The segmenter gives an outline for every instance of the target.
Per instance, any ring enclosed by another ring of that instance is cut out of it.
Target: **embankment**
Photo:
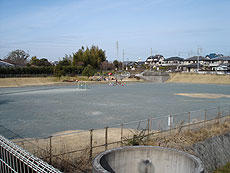
[[[204,141],[194,144],[191,149],[202,161],[205,167],[206,172],[211,172],[216,169],[230,162],[230,133],[227,133],[219,136],[215,136]]]
[[[13,87],[32,86],[36,86],[47,85],[68,84],[75,84],[73,81],[79,80],[77,81],[83,81],[87,83],[88,84],[103,84],[111,82],[112,81],[91,81],[87,78],[89,77],[81,76],[72,77],[65,76],[60,78],[54,77],[29,77],[11,78],[0,78],[0,87]],[[129,82],[127,83],[134,82],[143,82],[143,80],[138,80],[135,78],[126,78],[121,81],[125,82]]]
[[[208,74],[204,74],[186,73],[170,73],[170,77],[169,80],[166,81],[169,83],[192,83],[209,84],[230,84],[230,75],[226,75]]]
[[[45,85],[58,84],[56,83],[61,82],[57,79],[59,78],[53,77],[30,77],[26,78],[0,78],[0,87],[15,87],[26,86],[41,85]]]

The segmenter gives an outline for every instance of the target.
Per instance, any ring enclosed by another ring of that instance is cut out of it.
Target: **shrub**
[[[95,70],[91,65],[87,65],[84,69],[82,73],[83,76],[89,76],[87,77],[92,76],[93,76],[95,72]]]

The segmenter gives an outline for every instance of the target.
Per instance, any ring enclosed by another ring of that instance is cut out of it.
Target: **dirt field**
[[[183,73],[171,73],[170,75],[170,79],[166,82],[173,83],[192,83],[209,84],[230,84],[230,75],[225,75],[207,74],[201,74]]]
[[[0,78],[0,87],[17,87],[28,86],[32,86],[51,85],[63,84],[67,85],[70,84],[70,85],[75,83],[73,82],[65,82],[68,81],[74,81],[78,80],[79,81],[83,81],[89,84],[101,84],[110,82],[112,81],[88,81],[90,80],[86,77],[82,76],[79,77],[78,76],[74,77],[63,77],[59,78],[55,77],[32,77],[24,78],[26,77],[20,78]],[[135,78],[126,78],[122,80],[124,81],[122,82],[143,82],[142,80],[138,80]]]

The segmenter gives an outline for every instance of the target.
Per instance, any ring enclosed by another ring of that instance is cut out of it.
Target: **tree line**
[[[82,47],[76,52],[71,55],[66,55],[60,60],[55,64],[50,62],[45,58],[38,59],[35,55],[29,60],[30,55],[22,50],[16,50],[9,53],[3,61],[16,65],[14,67],[10,67],[0,68],[0,74],[46,74],[58,76],[69,75],[74,75],[81,74],[85,76],[91,76],[98,72],[106,71],[111,70],[118,69],[122,66],[121,62],[115,60],[112,64],[106,60],[106,56],[105,51],[101,49],[97,46],[91,46],[90,48],[86,47],[86,48]]]

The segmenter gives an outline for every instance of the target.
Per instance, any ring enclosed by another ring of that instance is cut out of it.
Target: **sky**
[[[94,45],[105,50],[108,61],[113,61],[114,59],[123,60],[123,49],[124,51],[124,60],[136,60],[140,58],[144,60],[152,54],[161,54],[166,57],[179,56],[186,58],[190,56],[197,55],[197,49],[201,47],[200,55],[205,55],[211,53],[221,53],[225,55],[230,55],[230,0],[19,0],[0,0],[0,59],[3,59],[11,50],[21,49],[27,52],[32,56],[36,56],[39,58],[46,58],[52,61],[59,60],[67,54],[71,54],[75,52],[84,45],[90,47]],[[116,45],[118,40],[118,58]]]

